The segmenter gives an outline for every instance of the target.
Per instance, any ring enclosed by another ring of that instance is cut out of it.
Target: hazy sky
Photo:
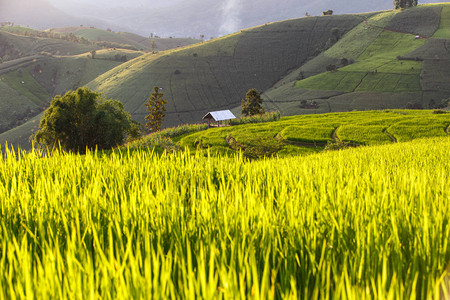
[[[148,36],[151,32],[165,37],[170,36],[180,37],[205,35],[217,36],[235,32],[241,29],[274,21],[302,17],[307,11],[312,15],[320,15],[323,10],[333,9],[336,14],[355,13],[388,9],[392,9],[392,0],[126,0],[0,0],[0,21],[12,21],[25,26],[29,25],[33,28],[44,29],[56,27],[77,26],[81,24],[98,27],[103,29],[110,28],[115,31],[128,31]],[[438,2],[447,2],[440,0],[419,0],[419,4]],[[61,15],[60,10],[66,13]]]
[[[46,0],[55,6],[59,8],[63,8],[68,5],[72,6],[74,4],[80,4],[84,5],[109,7],[114,6],[121,7],[125,6],[146,7],[156,7],[169,6],[175,3],[183,1],[181,0],[130,0],[126,1],[120,0],[98,0],[94,1],[90,0]]]

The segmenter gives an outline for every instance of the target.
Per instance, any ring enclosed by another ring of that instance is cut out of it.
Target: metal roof
[[[207,113],[203,118],[204,119],[212,118],[213,119],[217,122],[218,121],[222,121],[226,120],[235,119],[236,118],[230,110],[221,110],[223,111],[219,111],[211,112]]]

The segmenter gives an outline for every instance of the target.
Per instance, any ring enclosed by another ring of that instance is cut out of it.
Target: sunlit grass
[[[329,152],[303,157],[247,161],[241,156],[227,158],[178,152],[168,155],[155,153],[150,150],[117,151],[107,154],[89,152],[85,157],[55,152],[48,155],[3,151],[4,159],[0,165],[1,222],[0,227],[0,293],[2,298],[54,298],[65,299],[109,298],[221,298],[382,299],[437,299],[440,283],[450,256],[450,189],[450,162],[450,139],[446,137],[397,144]]]

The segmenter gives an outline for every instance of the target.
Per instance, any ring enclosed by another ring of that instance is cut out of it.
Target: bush
[[[406,109],[423,109],[423,107],[421,103],[417,102],[413,103],[409,102],[408,104],[407,102]]]
[[[446,114],[450,112],[441,109],[437,109],[433,111],[433,114]]]
[[[236,119],[230,120],[230,124],[233,125],[237,125],[251,123],[261,123],[275,121],[279,120],[281,116],[279,111],[275,112],[267,112],[263,114],[260,114],[251,116],[243,117]]]
[[[45,112],[43,117],[40,122],[39,129],[34,136],[34,139],[38,144],[53,147],[59,143],[64,150],[79,153],[85,153],[86,149],[110,149],[123,143],[127,137],[136,138],[140,135],[139,124],[131,119],[130,114],[124,111],[123,104],[116,100],[104,100],[99,93],[91,91],[87,88],[80,88],[76,91],[69,91],[63,96],[56,96],[52,101],[49,108]]]
[[[332,142],[328,142],[324,149],[325,150],[337,150],[349,148],[356,146],[354,145],[353,145],[349,142],[339,140]]]

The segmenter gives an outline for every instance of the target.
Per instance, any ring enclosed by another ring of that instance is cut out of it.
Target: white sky
[[[83,5],[96,6],[104,6],[109,7],[113,6],[120,7],[126,6],[143,7],[156,7],[167,6],[177,2],[181,2],[183,0],[126,0],[128,1],[120,0],[98,0],[94,1],[90,0],[46,0],[55,6],[59,8],[63,8],[68,5],[79,4]]]

